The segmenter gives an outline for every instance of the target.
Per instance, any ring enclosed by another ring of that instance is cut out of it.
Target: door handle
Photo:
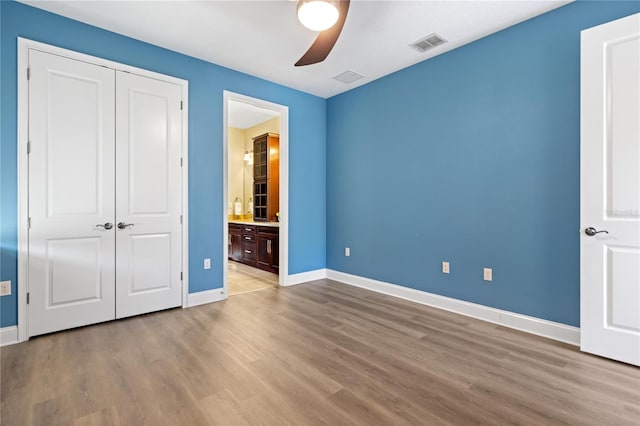
[[[585,229],[585,234],[588,236],[594,236],[599,233],[607,233],[608,235],[608,231],[604,230],[598,231],[594,228],[593,227],[589,227]]]
[[[122,230],[123,229],[125,229],[130,226],[134,226],[134,224],[127,224],[123,222],[121,222],[117,224],[117,227]]]
[[[113,223],[108,222],[104,224],[97,224],[96,227],[101,227],[107,230],[109,230],[113,228]]]

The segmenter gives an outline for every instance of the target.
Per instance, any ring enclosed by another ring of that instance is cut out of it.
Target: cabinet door
[[[277,228],[273,229],[265,227],[259,230],[257,238],[257,266],[263,269],[278,274],[279,258],[279,237]]]
[[[276,236],[272,237],[272,242],[270,247],[269,248],[271,252],[271,268],[274,273],[279,273],[279,238],[276,234]]]
[[[263,135],[265,136],[254,140],[254,180],[267,179],[268,174],[267,171],[268,149],[267,142],[267,135]]]
[[[229,229],[229,258],[236,261],[240,261],[242,258],[242,237],[240,229]]]
[[[267,269],[267,270],[271,268],[271,256],[269,252],[269,247],[271,244],[270,242],[272,237],[268,236],[257,236],[257,262],[258,266],[262,269]]]

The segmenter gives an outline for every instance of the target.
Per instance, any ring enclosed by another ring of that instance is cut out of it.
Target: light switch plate
[[[6,296],[11,295],[11,281],[4,281],[0,282],[0,296]]]
[[[206,270],[211,269],[211,260],[210,258],[206,258],[205,260],[204,258],[204,269]]]
[[[349,247],[345,247],[345,256],[348,257],[350,256],[350,249]]]

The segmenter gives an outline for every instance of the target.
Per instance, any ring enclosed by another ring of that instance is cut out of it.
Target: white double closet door
[[[174,84],[31,49],[29,53],[29,171],[28,312],[30,336],[178,306],[182,303],[181,262],[181,86]]]

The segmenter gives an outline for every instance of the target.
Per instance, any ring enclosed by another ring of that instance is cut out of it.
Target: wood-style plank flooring
[[[266,271],[237,262],[229,260],[228,265],[228,292],[229,296],[260,290],[277,287],[279,278],[277,274]]]
[[[573,425],[640,425],[640,369],[581,353],[574,347],[469,318],[325,280],[287,288],[274,288],[237,295],[222,302],[185,309],[176,309],[43,336],[1,349],[1,425],[382,425],[478,425],[482,424]]]

